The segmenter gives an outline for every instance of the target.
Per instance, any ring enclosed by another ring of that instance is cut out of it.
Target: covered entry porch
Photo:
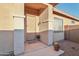
[[[59,52],[54,51],[53,46],[53,41],[54,43],[53,36],[53,20],[54,18],[53,13],[53,9],[56,4],[51,3],[53,4],[36,3],[25,3],[25,17],[26,15],[25,22],[25,48],[26,54],[23,55],[59,55],[63,53],[63,51],[62,50],[58,51]],[[37,38],[38,35],[40,38]],[[46,52],[47,51],[49,52]]]
[[[40,41],[47,45],[52,45],[53,39],[53,34],[52,29],[53,31],[52,26],[53,12],[52,13],[53,8],[53,4],[49,4],[37,3],[26,3],[25,6],[25,10],[26,20],[25,24],[26,22],[25,28],[26,26],[25,30],[26,28],[26,34],[25,32],[26,38],[25,42],[26,41],[34,41],[32,40],[36,39],[37,35],[38,36],[40,37]]]

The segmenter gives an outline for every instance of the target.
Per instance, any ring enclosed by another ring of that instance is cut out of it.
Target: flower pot
[[[54,49],[55,51],[59,51],[60,47],[59,43],[57,42],[55,42],[54,45]]]

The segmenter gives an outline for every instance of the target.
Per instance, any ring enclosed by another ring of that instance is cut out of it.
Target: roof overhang
[[[55,6],[59,3],[48,3],[51,4],[53,6]]]
[[[53,14],[55,14],[61,16],[74,20],[79,21],[78,18],[77,18],[66,13],[55,8],[54,9]]]

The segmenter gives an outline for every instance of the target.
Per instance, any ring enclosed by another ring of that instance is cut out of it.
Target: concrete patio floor
[[[71,41],[69,40],[65,40],[63,41],[59,41],[61,48],[60,47],[61,50],[57,52],[58,51],[54,51],[53,46],[49,46],[49,47],[46,45],[38,41],[38,42],[31,44],[25,44],[25,53],[20,56],[59,56],[57,55],[66,56],[79,56],[79,44]]]
[[[64,56],[79,56],[79,44],[68,40],[63,40],[65,41],[61,41],[59,42],[62,50],[64,50],[64,54],[61,55]]]
[[[58,56],[64,53],[64,51],[60,50],[59,51],[55,51],[53,48],[53,46],[48,46],[44,44],[39,41],[38,42],[30,44],[27,44],[26,42],[25,47],[25,53],[20,56]]]

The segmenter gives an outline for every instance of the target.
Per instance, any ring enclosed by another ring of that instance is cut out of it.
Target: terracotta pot
[[[57,42],[55,42],[54,45],[54,49],[55,51],[59,51],[60,47],[59,43]]]

